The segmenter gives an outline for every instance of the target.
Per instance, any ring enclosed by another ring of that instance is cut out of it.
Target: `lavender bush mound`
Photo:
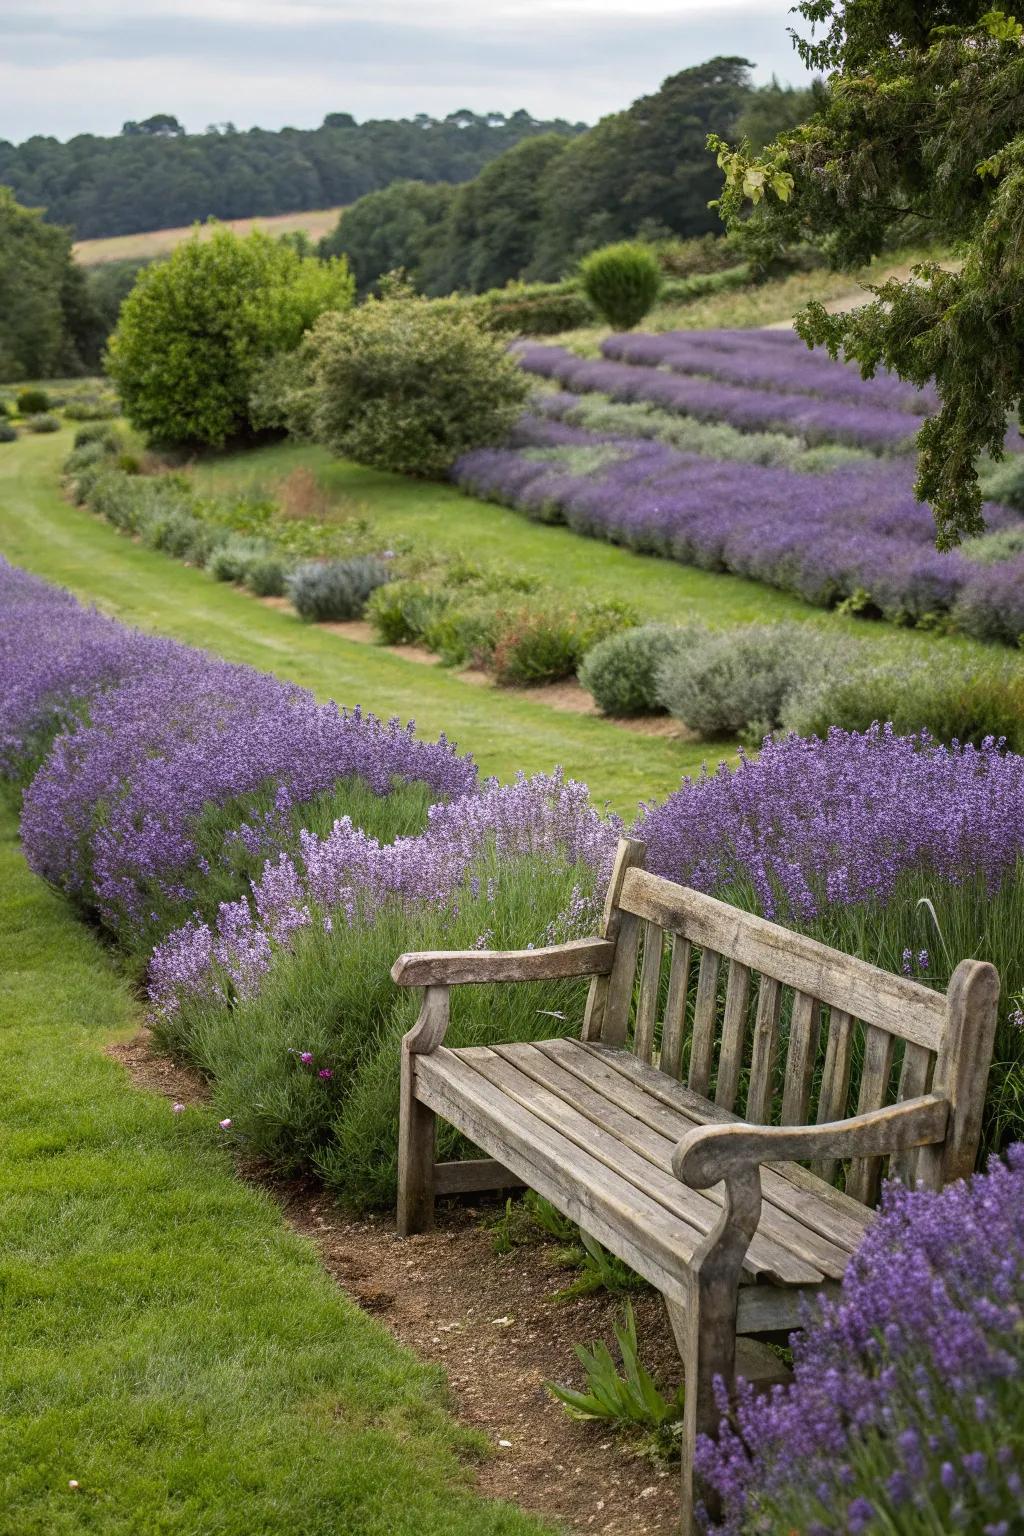
[[[846,1272],[839,1299],[822,1303],[820,1316],[794,1343],[794,1382],[765,1398],[746,1390],[723,1423],[719,1442],[699,1442],[698,1472],[722,1499],[721,1518],[703,1526],[727,1536],[798,1531],[809,1536],[900,1536],[1016,1536],[1024,1498],[1024,1142],[1008,1149],[1006,1163],[993,1159],[987,1173],[935,1193],[887,1185],[880,1213]]]
[[[605,357],[630,364],[661,368],[785,394],[806,394],[825,400],[899,410],[924,416],[938,407],[938,399],[933,387],[923,391],[882,369],[874,378],[864,379],[854,365],[830,359],[826,354],[810,351],[794,332],[771,333],[748,330],[622,335],[608,337],[600,347]],[[786,338],[783,343],[771,338],[779,334]]]
[[[590,804],[587,786],[555,775],[519,776],[511,786],[489,782],[479,793],[430,808],[424,832],[383,844],[342,816],[324,838],[303,830],[298,855],[268,859],[260,877],[251,883],[251,897],[221,907],[215,924],[191,919],[156,947],[150,965],[150,998],[156,1014],[169,1018],[185,1003],[208,998],[254,997],[276,958],[287,954],[293,934],[315,923],[330,933],[372,924],[387,906],[406,912],[451,910],[472,866],[487,850],[500,863],[530,856],[557,858],[568,866],[593,871],[600,884],[608,875],[620,824],[600,817]]]
[[[0,640],[0,765],[12,774],[54,729],[61,729],[24,796],[21,838],[35,872],[91,907],[109,927],[139,944],[162,919],[162,905],[194,901],[213,866],[230,865],[234,844],[250,860],[272,852],[291,825],[292,813],[343,784],[357,782],[379,798],[389,796],[395,784],[423,784],[435,800],[456,799],[476,788],[476,767],[445,740],[423,742],[410,726],[317,702],[303,689],[174,643],[140,635],[79,606],[72,597],[2,564],[0,590],[6,620]]]
[[[916,420],[907,413],[880,405],[822,400],[806,394],[771,391],[608,360],[587,361],[561,347],[532,344],[518,347],[519,364],[529,372],[553,380],[572,392],[601,392],[618,401],[644,401],[703,420],[720,420],[746,431],[781,431],[797,435],[809,443],[840,442],[882,453],[908,451],[916,429]]]
[[[926,874],[937,883],[970,884],[981,876],[990,894],[1016,874],[1024,848],[1024,757],[1003,751],[991,740],[981,747],[936,744],[926,735],[900,737],[878,724],[861,733],[831,729],[826,738],[767,740],[757,760],[742,757],[736,772],[725,765],[690,782],[661,805],[645,809],[634,832],[648,843],[647,865],[657,873],[727,899],[751,897],[763,916],[780,921],[813,922],[832,908],[866,902],[887,903],[905,873]]]

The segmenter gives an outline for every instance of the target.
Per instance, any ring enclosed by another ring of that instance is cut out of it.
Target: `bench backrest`
[[[621,841],[606,901],[602,932],[617,943],[612,971],[591,983],[583,1038],[629,1049],[719,1108],[754,1123],[822,1124],[933,1091],[947,1094],[953,1107],[945,1144],[893,1159],[892,1174],[933,1187],[971,1172],[976,1156],[996,1022],[999,979],[992,965],[964,960],[944,994],[642,869],[644,845],[634,840]],[[846,1191],[867,1204],[876,1200],[884,1159],[859,1159],[846,1170]],[[826,1161],[816,1169],[831,1180],[837,1168]]]

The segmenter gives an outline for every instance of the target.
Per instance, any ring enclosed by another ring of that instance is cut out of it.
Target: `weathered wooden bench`
[[[682,1488],[683,1530],[693,1528],[693,1450],[697,1435],[717,1431],[714,1377],[735,1383],[737,1336],[770,1335],[798,1326],[806,1294],[836,1284],[869,1224],[886,1160],[891,1174],[936,1188],[973,1170],[995,1029],[1000,978],[991,964],[962,961],[945,995],[643,870],[644,845],[626,839],[619,845],[599,937],[524,952],[445,952],[402,955],[391,972],[397,984],[425,987],[422,1011],[403,1043],[398,1225],[403,1236],[429,1227],[436,1195],[526,1184],[662,1291],[685,1370]],[[444,1048],[451,985],[592,976],[581,1038],[459,1049]],[[467,1162],[435,1163],[435,1119],[440,1114],[490,1156]],[[854,1117],[847,1118],[852,1077],[858,1084]],[[845,1190],[833,1182],[845,1164]]]

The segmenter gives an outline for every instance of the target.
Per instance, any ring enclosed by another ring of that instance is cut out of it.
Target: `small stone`
[[[499,1447],[504,1448],[512,1448],[512,1442],[506,1439],[500,1439],[498,1442]]]

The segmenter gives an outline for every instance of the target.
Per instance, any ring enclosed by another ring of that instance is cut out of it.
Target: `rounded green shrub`
[[[390,569],[386,561],[369,556],[358,556],[350,559],[304,562],[289,574],[286,592],[299,615],[309,621],[343,621],[361,618],[371,593],[390,580]]]
[[[462,453],[501,440],[515,421],[531,385],[500,339],[485,332],[470,313],[440,311],[425,300],[405,298],[370,301],[350,313],[323,315],[309,341],[315,399],[311,427],[316,438],[334,452],[376,467],[424,477],[443,477]]]
[[[244,238],[219,228],[205,241],[196,236],[177,247],[169,258],[144,268],[123,304],[106,363],[130,423],[155,441],[219,446],[230,438],[251,432],[250,395],[256,376],[269,358],[296,350],[305,332],[324,311],[342,309],[353,302],[353,282],[343,259],[320,263],[256,230]]]
[[[263,597],[277,597],[285,595],[289,570],[287,562],[277,554],[269,554],[251,561],[246,571],[244,579],[246,587],[255,595]]]
[[[657,299],[663,280],[658,260],[649,247],[636,242],[623,242],[605,247],[585,258],[580,269],[582,285],[589,301],[616,330],[629,330],[647,315]]]
[[[379,587],[372,593],[366,605],[365,613],[383,644],[394,645],[411,644],[422,640],[428,629],[448,607],[452,599],[449,593],[438,590],[425,581],[410,579],[400,579]]]
[[[216,580],[234,583],[244,583],[249,569],[256,561],[266,559],[272,552],[271,546],[266,540],[231,533],[212,553],[206,567]]]
[[[76,450],[87,444],[98,442],[111,452],[118,450],[121,445],[121,437],[117,428],[105,422],[100,421],[83,425],[76,429],[72,445]]]
[[[7,443],[16,441],[19,435],[17,431],[11,424],[6,421],[0,421],[0,443]]]
[[[693,627],[675,627],[663,624],[650,624],[626,630],[603,640],[586,653],[578,671],[579,682],[593,697],[604,714],[619,717],[637,716],[664,712],[665,706],[658,696],[656,681],[660,664],[692,643],[698,631]]]
[[[60,428],[60,421],[56,416],[46,413],[26,415],[24,424],[28,431],[41,434],[57,432]]]
[[[503,615],[497,627],[490,667],[498,684],[514,686],[529,686],[560,681],[573,676],[584,654],[602,639],[635,624],[635,614],[626,604],[613,601],[580,605],[576,610],[546,602],[525,603]]]
[[[23,416],[30,416],[45,413],[51,409],[51,397],[47,392],[41,389],[31,387],[20,390],[16,398],[16,407],[19,414]]]

